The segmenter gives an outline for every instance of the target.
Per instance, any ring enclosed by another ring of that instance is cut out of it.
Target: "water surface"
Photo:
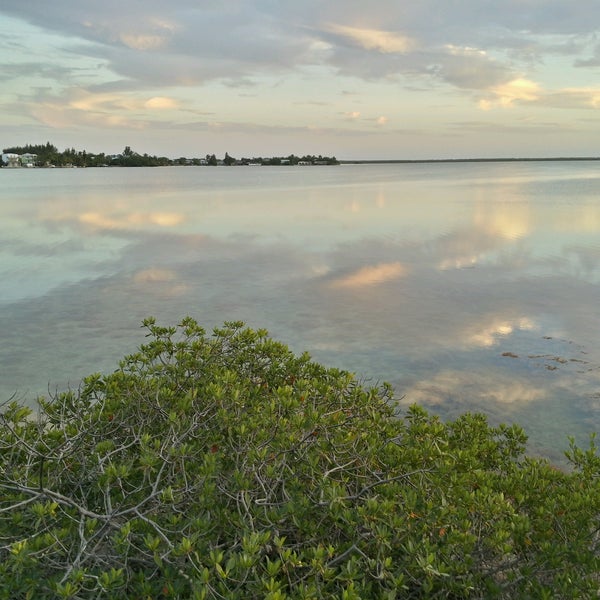
[[[516,421],[526,426],[533,450],[559,461],[568,434],[582,439],[597,428],[600,392],[600,172],[595,162],[557,163],[475,163],[236,168],[181,167],[145,169],[0,170],[0,332],[0,398],[16,394],[32,403],[35,396],[76,384],[86,373],[114,370],[118,359],[144,341],[141,320],[150,314],[169,325],[189,314],[210,330],[225,320],[240,320],[269,331],[297,351],[308,350],[316,360],[351,370],[372,381],[389,380],[403,403],[418,402],[448,418],[468,410],[484,411],[492,421]]]

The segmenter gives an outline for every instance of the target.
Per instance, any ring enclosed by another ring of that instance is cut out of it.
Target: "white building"
[[[9,167],[20,167],[20,157],[18,154],[10,153],[2,153],[2,160],[3,164]]]

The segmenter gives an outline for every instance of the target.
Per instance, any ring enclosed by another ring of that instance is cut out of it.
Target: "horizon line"
[[[600,156],[561,156],[557,157],[487,157],[455,158],[435,158],[413,159],[337,159],[340,164],[374,164],[381,163],[430,163],[467,162],[540,162],[563,161],[600,161]]]

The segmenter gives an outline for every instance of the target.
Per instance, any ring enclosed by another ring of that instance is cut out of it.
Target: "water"
[[[348,369],[373,382],[389,380],[403,404],[418,402],[447,418],[468,410],[486,412],[492,422],[520,422],[530,435],[531,451],[560,462],[569,434],[581,440],[597,429],[600,403],[600,172],[596,162],[484,163],[376,165],[312,167],[0,170],[0,399],[16,395],[31,404],[37,395],[75,385],[88,373],[114,370],[119,359],[144,341],[141,319],[152,314],[163,324],[173,324],[189,313],[209,330],[227,320],[242,320],[254,327],[265,327],[277,338],[329,365]]]

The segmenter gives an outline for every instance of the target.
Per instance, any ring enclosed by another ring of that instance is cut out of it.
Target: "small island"
[[[183,156],[176,159],[134,152],[128,145],[120,154],[92,153],[71,148],[60,152],[55,145],[48,142],[44,144],[30,144],[4,148],[0,166],[9,168],[34,167],[56,168],[109,167],[145,167],[168,166],[255,166],[336,165],[340,162],[334,157],[315,155],[298,156],[293,154],[283,157],[257,157],[236,159],[227,153],[221,160],[214,154],[207,154],[203,157],[188,158]]]

